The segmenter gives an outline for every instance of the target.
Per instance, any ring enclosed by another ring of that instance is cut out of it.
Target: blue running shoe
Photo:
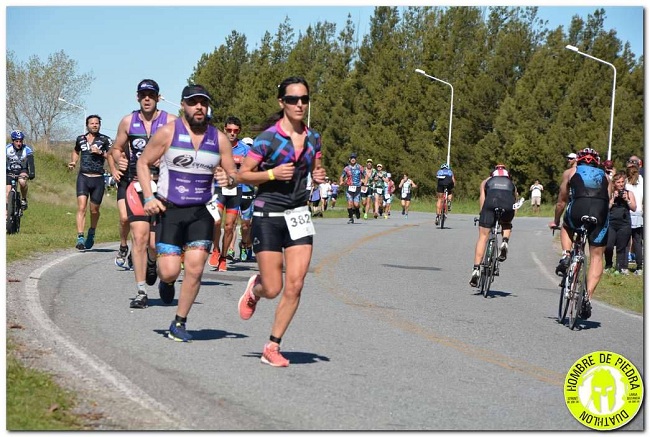
[[[161,280],[158,287],[161,300],[166,304],[172,304],[175,294],[175,287],[174,282],[170,283],[167,283]]]
[[[85,249],[85,240],[83,236],[78,236],[76,245],[75,248],[81,251]]]
[[[177,322],[178,321],[173,321],[170,326],[168,334],[168,338],[180,342],[192,342],[192,336],[187,332],[186,328],[185,323]]]
[[[90,229],[89,228],[87,237],[85,241],[85,249],[88,250],[92,248],[94,244],[95,229]]]
[[[250,262],[255,262],[256,260],[253,251],[252,247],[251,247],[247,249],[246,248],[247,256],[247,260]]]

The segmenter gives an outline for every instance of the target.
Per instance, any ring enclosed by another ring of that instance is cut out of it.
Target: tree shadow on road
[[[441,269],[436,267],[426,266],[401,265],[389,264],[382,264],[382,266],[386,267],[402,269],[409,270],[417,270],[436,271],[440,271]]]

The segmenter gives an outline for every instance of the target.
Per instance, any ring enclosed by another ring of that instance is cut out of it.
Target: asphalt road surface
[[[472,215],[451,214],[444,230],[435,227],[432,214],[412,213],[406,220],[397,212],[390,220],[373,219],[348,225],[345,219],[316,220],[314,255],[297,313],[282,342],[282,353],[292,362],[289,368],[273,368],[260,363],[261,348],[267,341],[277,301],[261,300],[253,318],[245,322],[238,317],[237,303],[251,274],[257,271],[256,263],[232,263],[227,272],[215,272],[207,265],[198,297],[186,324],[195,341],[182,344],[166,339],[166,331],[174,317],[176,301],[166,306],[159,299],[157,286],[149,287],[150,307],[141,311],[128,308],[135,293],[134,274],[114,266],[117,243],[100,244],[84,254],[71,250],[41,256],[40,261],[8,270],[8,323],[19,338],[32,344],[34,360],[48,361],[47,368],[66,379],[103,412],[104,429],[279,430],[585,430],[564,405],[563,384],[571,364],[587,353],[605,349],[622,355],[644,371],[643,317],[594,302],[592,318],[573,331],[556,322],[560,280],[553,274],[559,252],[544,218],[515,218],[508,259],[502,266],[487,299],[468,285],[477,233]],[[644,430],[642,410],[625,429]]]

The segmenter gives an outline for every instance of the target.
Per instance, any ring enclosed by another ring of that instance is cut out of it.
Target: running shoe
[[[170,326],[168,334],[168,338],[178,342],[191,342],[193,337],[187,332],[185,323],[177,322],[178,321],[173,321]]]
[[[405,214],[405,219],[408,219],[408,213]]]
[[[555,271],[556,275],[560,276],[564,276],[566,273],[570,263],[570,259],[569,255],[564,255],[559,262],[557,267]]]
[[[635,269],[634,275],[639,276],[643,276],[643,270],[641,269],[637,269],[636,271]]]
[[[23,211],[28,209],[28,203],[27,199],[21,199],[21,207]]]
[[[404,215],[405,215],[405,210],[403,207],[402,210],[401,214]]]
[[[249,261],[252,262],[255,262],[256,261],[254,253],[252,247],[246,249],[248,262]]]
[[[476,267],[475,267],[472,272],[471,278],[469,282],[470,286],[474,287],[478,287],[478,284],[480,276],[480,268]]]
[[[85,249],[88,250],[92,248],[94,244],[95,231],[94,229],[90,229],[89,228],[87,237],[85,241]]]
[[[158,286],[159,292],[160,297],[163,303],[168,304],[172,304],[175,294],[175,282],[167,283],[163,281],[160,281]]]
[[[81,250],[85,250],[85,240],[83,236],[78,236],[77,238],[76,249]]]
[[[452,202],[450,201],[448,201],[448,205],[447,209],[450,213],[452,209]]]
[[[225,257],[220,257],[219,260],[218,267],[218,271],[221,272],[226,272],[227,270],[227,258]]]
[[[215,250],[213,250],[209,259],[208,262],[209,265],[214,268],[218,268],[219,267],[220,253],[215,247]]]
[[[133,270],[133,266],[132,253],[130,252],[127,258],[127,267],[129,270]]]
[[[378,218],[378,214],[376,213],[374,213],[374,218],[377,219]]]
[[[364,220],[367,220],[367,213],[364,213],[363,218],[364,216]]]
[[[234,250],[232,249],[228,249],[226,257],[227,260],[234,260],[235,254]]]
[[[240,259],[242,262],[246,262],[248,258],[248,251],[247,249],[240,246]]]
[[[244,320],[250,319],[255,311],[257,303],[260,299],[260,297],[254,295],[252,291],[255,285],[260,282],[260,274],[255,274],[249,278],[246,289],[243,294],[240,298],[238,304],[238,309],[240,317]]]
[[[435,222],[436,227],[438,224],[439,226],[440,219],[440,215],[436,215]]]
[[[508,243],[504,241],[501,245],[499,254],[498,259],[500,262],[504,262],[507,258],[508,247]]]
[[[268,364],[274,367],[288,367],[290,363],[280,352],[280,346],[276,343],[270,342],[265,345],[261,358],[261,363]]]
[[[127,268],[126,265],[127,261],[128,249],[128,245],[124,246],[120,246],[114,262],[117,267],[123,268]]]
[[[138,291],[138,293],[135,298],[131,301],[130,306],[130,308],[139,309],[143,309],[148,307],[148,297],[146,293],[141,291]]]
[[[354,224],[354,218],[352,217],[350,217],[347,223],[348,224]]]
[[[146,284],[150,286],[154,285],[157,279],[157,264],[156,259],[150,259],[148,253],[147,254],[146,277]]]

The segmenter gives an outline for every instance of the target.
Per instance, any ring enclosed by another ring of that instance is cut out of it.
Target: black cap
[[[210,102],[212,99],[210,95],[206,89],[201,85],[189,85],[185,86],[182,92],[182,99],[186,99],[198,96],[206,97]]]
[[[139,83],[137,88],[137,92],[146,91],[155,91],[158,95],[159,91],[159,86],[154,80],[148,79],[144,79],[146,80],[143,80]]]
[[[350,159],[354,159],[352,158],[356,159],[357,158],[357,154],[356,153],[352,153],[349,158]]]

